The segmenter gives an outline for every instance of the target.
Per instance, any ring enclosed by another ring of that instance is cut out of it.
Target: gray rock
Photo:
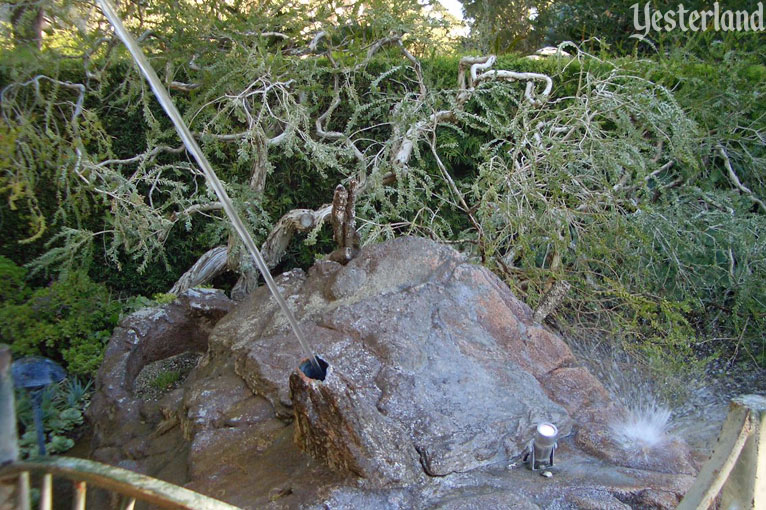
[[[115,330],[105,352],[104,359],[96,377],[94,394],[87,412],[88,419],[93,424],[94,438],[95,456],[102,461],[116,463],[124,456],[135,456],[148,449],[148,445],[140,445],[142,439],[153,432],[139,417],[152,413],[144,410],[144,404],[134,391],[134,383],[142,368],[147,364],[186,352],[205,352],[210,331],[220,318],[233,308],[233,303],[220,291],[209,289],[189,289],[173,302],[160,307],[142,309],[124,318]]]
[[[158,345],[169,338],[162,327],[166,311],[136,318],[139,324],[119,330],[110,343],[90,418],[97,423],[96,452],[101,458],[136,461],[137,469],[164,474],[156,465],[154,452],[168,452],[169,437],[184,442],[186,450],[176,449],[188,487],[246,508],[470,509],[475,508],[672,508],[691,483],[694,470],[684,443],[677,441],[666,451],[632,455],[610,440],[610,423],[626,412],[585,368],[579,366],[571,351],[559,337],[532,320],[532,313],[490,270],[470,264],[450,248],[419,238],[402,238],[365,248],[345,266],[327,261],[318,263],[306,273],[297,269],[275,279],[286,300],[296,314],[313,349],[330,365],[323,381],[311,379],[297,368],[306,357],[267,290],[261,287],[211,328],[202,328],[184,346],[208,351],[183,385],[183,394],[162,400],[156,413],[143,413],[147,423],[137,424],[141,403],[134,398],[127,374],[136,369],[127,360],[150,358],[166,353]],[[562,437],[552,478],[544,478],[518,464],[540,420],[556,423]],[[152,431],[168,429],[176,419],[181,426],[161,436]],[[190,309],[210,313],[203,305]]]
[[[487,494],[481,494],[458,497],[441,502],[432,508],[432,510],[485,510],[489,509],[502,510],[540,510],[540,507],[529,500],[511,491],[504,491],[492,490]]]
[[[302,285],[283,286],[294,291],[286,296],[301,318],[312,345],[332,367],[324,383],[308,383],[296,373],[291,380],[292,396],[284,386],[302,355],[290,331],[280,325],[282,318],[272,313],[265,294],[258,295],[222,321],[211,338],[211,345],[232,345],[236,369],[253,391],[264,396],[285,416],[297,415],[297,443],[335,469],[345,469],[380,486],[415,482],[422,473],[440,476],[502,461],[521,455],[539,421],[554,421],[565,436],[573,424],[566,410],[548,397],[536,377],[575,360],[562,341],[530,323],[531,314],[489,270],[467,264],[455,251],[418,238],[403,238],[367,249],[345,266],[335,264],[305,278]]]

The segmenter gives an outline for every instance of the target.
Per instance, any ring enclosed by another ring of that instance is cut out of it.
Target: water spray
[[[233,226],[262,275],[269,290],[287,319],[294,333],[317,373],[324,372],[309,346],[297,321],[279,291],[260,252],[257,248],[250,234],[233,206],[231,200],[210,164],[185,123],[164,86],[133,37],[123,24],[111,0],[96,0],[120,39],[125,45],[148,82],[157,99],[173,123],[187,150],[191,153],[205,176],[210,187],[214,190]]]

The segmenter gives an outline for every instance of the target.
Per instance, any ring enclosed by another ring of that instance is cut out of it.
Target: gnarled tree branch
[[[465,57],[460,61],[458,72],[458,94],[455,106],[451,109],[436,111],[414,122],[401,134],[402,130],[395,128],[389,141],[394,148],[391,158],[395,170],[383,176],[383,184],[391,184],[406,170],[418,139],[426,132],[435,130],[439,124],[456,121],[463,107],[479,85],[488,81],[499,80],[509,81],[526,80],[525,98],[533,105],[539,105],[551,93],[552,81],[548,76],[537,73],[521,73],[505,70],[488,70],[495,62],[495,56]],[[333,205],[325,205],[316,210],[300,209],[289,211],[277,222],[264,243],[261,251],[268,265],[273,268],[281,259],[292,237],[298,232],[304,232],[318,227],[327,217],[333,215],[334,237],[346,255],[351,255],[358,243],[354,226],[354,201],[356,193],[364,193],[368,181],[362,181],[358,187],[352,182],[349,193],[341,186],[337,188]],[[341,103],[340,74],[336,73],[333,79],[333,98],[328,106],[315,121],[316,136],[327,140],[345,142],[352,150],[365,169],[368,163],[366,157],[346,133],[328,130],[327,126],[334,111]],[[396,44],[405,58],[411,62],[418,84],[418,105],[424,104],[428,92],[423,77],[419,61],[403,45],[401,36],[393,35],[376,41],[369,47],[365,60],[352,69],[357,70],[367,65],[374,55],[387,45]],[[238,283],[236,292],[247,293],[256,283],[255,278],[245,276]],[[235,141],[252,134],[245,132],[228,135],[207,135],[223,141]],[[461,207],[471,216],[471,212],[452,181],[450,188],[461,201]],[[308,47],[312,51],[316,51],[319,41],[327,34],[318,32]],[[534,94],[534,85],[536,81],[544,82],[545,86],[539,100]],[[434,150],[440,169],[449,181],[449,175]],[[276,142],[284,133],[265,142],[266,147]],[[338,66],[328,49],[327,57],[337,70]],[[252,93],[252,86],[245,93],[239,94],[239,98]]]
[[[226,269],[228,261],[228,246],[223,246],[218,246],[208,251],[200,257],[194,265],[182,275],[169,292],[173,294],[178,295],[188,289],[206,283]]]
[[[732,167],[731,162],[723,146],[719,144],[717,148],[724,161],[725,166],[727,170],[729,179],[739,191],[743,193],[753,202],[759,205],[762,210],[766,213],[766,204],[760,199],[747,187],[742,183]]]

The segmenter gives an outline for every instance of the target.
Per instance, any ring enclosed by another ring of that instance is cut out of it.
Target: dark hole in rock
[[[300,365],[300,369],[308,378],[316,380],[324,381],[327,373],[328,363],[320,357],[316,355],[316,359],[319,364],[319,370],[316,366],[311,360],[306,360]]]

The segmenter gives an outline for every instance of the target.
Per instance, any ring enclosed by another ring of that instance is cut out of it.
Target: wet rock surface
[[[139,400],[121,368],[136,370],[127,359],[151,359],[132,354],[141,343],[157,342],[153,335],[139,335],[141,327],[124,324],[111,341],[90,413],[98,432],[94,437],[95,458],[157,475],[170,470],[157,460],[172,453],[177,462],[172,481],[246,508],[673,508],[694,479],[688,448],[681,442],[629,453],[611,439],[609,423],[625,414],[595,377],[579,365],[564,341],[532,320],[532,313],[495,275],[483,268],[466,263],[456,251],[421,238],[402,238],[366,248],[347,265],[320,261],[306,274],[297,269],[276,279],[317,353],[329,364],[324,381],[309,378],[297,368],[305,356],[266,289],[261,288],[225,316],[231,305],[219,294],[205,319],[189,316],[186,321],[203,320],[205,327],[189,326],[189,337],[164,350],[177,354],[183,346],[206,352],[183,386],[153,403]],[[540,420],[556,423],[562,435],[552,478],[543,478],[519,462]],[[142,350],[155,353],[160,347],[147,347]]]
[[[123,319],[115,330],[106,350],[101,367],[96,378],[95,391],[86,416],[93,425],[94,459],[110,463],[133,466],[132,459],[150,456],[147,452],[157,450],[146,438],[156,432],[150,418],[172,418],[178,398],[184,393],[179,389],[166,395],[158,402],[147,403],[137,394],[136,381],[143,368],[153,363],[187,353],[201,353],[206,351],[209,334],[215,324],[233,308],[233,303],[222,292],[209,289],[192,289],[182,294],[175,302],[159,307],[140,310]],[[164,454],[176,441],[165,440],[160,448]]]

